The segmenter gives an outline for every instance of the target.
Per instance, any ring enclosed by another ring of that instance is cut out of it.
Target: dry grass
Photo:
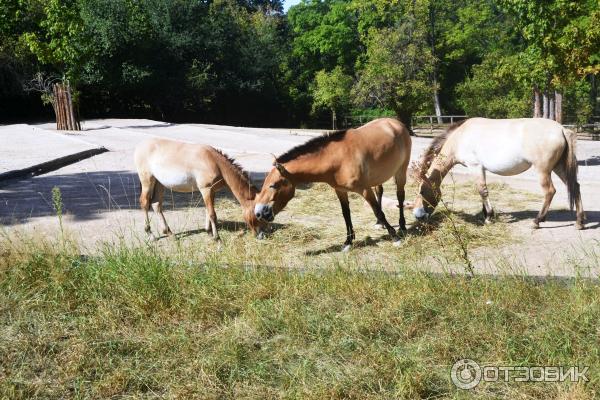
[[[519,236],[509,231],[509,215],[502,215],[496,224],[488,225],[482,223],[480,199],[472,184],[450,184],[444,188],[447,207],[440,206],[429,225],[421,225],[410,228],[402,246],[397,248],[392,245],[387,232],[373,228],[375,219],[371,210],[358,195],[350,195],[353,222],[357,237],[351,254],[340,253],[345,236],[345,228],[339,204],[333,190],[325,184],[315,184],[297,191],[296,196],[277,217],[270,238],[264,241],[254,241],[249,234],[240,235],[244,225],[227,223],[227,231],[221,230],[222,243],[216,247],[203,232],[176,242],[164,239],[157,244],[166,251],[171,252],[190,246],[196,248],[201,257],[215,253],[230,254],[232,259],[226,258],[228,263],[283,268],[319,269],[324,266],[341,262],[365,266],[372,270],[382,270],[390,272],[401,272],[405,269],[424,268],[428,270],[442,271],[450,267],[455,270],[463,271],[471,252],[483,247],[491,249],[520,241]],[[501,185],[490,185],[492,193],[502,193],[495,205],[500,212],[522,209],[533,200],[530,196]],[[220,198],[217,205],[219,219],[227,221],[241,221],[240,211],[235,201],[228,198]],[[398,209],[385,209],[389,222],[398,227]],[[388,197],[395,197],[395,186],[388,182],[385,186],[385,192]],[[192,210],[190,217],[201,223],[202,213]],[[417,188],[413,185],[407,188],[407,198],[412,198]],[[411,212],[405,211],[409,227],[415,223]],[[462,247],[465,243],[468,247],[466,257]],[[510,197],[510,203],[501,201]]]

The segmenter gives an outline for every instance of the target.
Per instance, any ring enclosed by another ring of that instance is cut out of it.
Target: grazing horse
[[[571,211],[576,205],[577,215],[576,229],[583,229],[585,219],[577,176],[578,171],[576,155],[576,134],[553,120],[538,118],[510,119],[495,119],[473,118],[454,124],[444,133],[436,138],[425,152],[420,163],[421,182],[418,195],[414,203],[413,214],[419,220],[429,217],[437,205],[441,197],[440,185],[444,177],[455,164],[462,164],[478,174],[478,188],[483,204],[483,212],[486,224],[491,222],[494,212],[488,197],[488,190],[486,184],[486,171],[505,176],[513,176],[524,172],[532,166],[537,170],[541,186],[545,194],[544,203],[533,224],[535,228],[539,228],[539,223],[544,222],[551,202],[556,190],[552,182],[551,175],[553,170],[567,187]]]
[[[246,172],[224,153],[208,145],[194,144],[162,139],[151,139],[141,143],[136,147],[134,157],[136,167],[141,183],[140,205],[145,214],[145,230],[150,237],[154,237],[150,227],[148,212],[151,204],[154,211],[160,215],[163,234],[172,235],[164,216],[162,206],[165,187],[177,192],[189,192],[200,191],[205,203],[206,211],[206,220],[205,227],[208,232],[212,227],[212,235],[215,240],[219,240],[216,223],[217,219],[214,207],[215,192],[227,185],[242,207],[244,219],[252,231],[260,237],[264,236],[262,229],[266,224],[257,220],[254,214],[254,201],[257,191]]]
[[[352,224],[348,196],[348,192],[357,193],[364,197],[373,210],[378,222],[386,228],[396,245],[401,241],[394,229],[387,221],[381,207],[382,184],[393,176],[395,180],[400,211],[399,226],[402,231],[406,230],[403,208],[405,192],[406,175],[411,151],[411,138],[408,130],[401,122],[388,118],[375,120],[359,128],[339,131],[314,138],[276,158],[273,168],[266,178],[261,191],[256,197],[255,214],[258,219],[264,221],[273,221],[275,215],[282,210],[295,194],[295,185],[312,182],[323,182],[329,184],[335,191],[340,202],[347,230],[343,251],[349,251],[355,235]],[[377,196],[373,192],[372,187],[377,187]]]

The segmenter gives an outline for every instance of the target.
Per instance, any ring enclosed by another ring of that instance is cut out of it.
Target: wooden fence
[[[465,115],[445,115],[441,116],[431,115],[427,115],[423,116],[412,116],[411,126],[412,130],[417,134],[433,135],[441,133],[449,126],[454,123],[469,118]]]

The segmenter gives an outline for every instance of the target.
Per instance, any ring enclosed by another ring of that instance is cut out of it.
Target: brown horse
[[[162,206],[165,187],[177,192],[189,192],[200,191],[204,200],[206,208],[206,222],[205,227],[208,233],[212,226],[212,235],[215,240],[219,240],[216,224],[217,220],[214,204],[215,193],[223,187],[228,186],[242,207],[244,219],[252,231],[260,237],[264,236],[262,229],[266,224],[257,220],[254,214],[254,201],[257,190],[244,170],[225,154],[215,148],[205,145],[186,143],[163,139],[151,139],[140,144],[136,147],[134,157],[135,163],[142,187],[140,198],[140,205],[145,214],[145,230],[150,237],[154,237],[150,227],[148,212],[151,204],[154,211],[160,215],[163,234],[172,235],[164,216]]]
[[[411,139],[408,129],[396,119],[377,119],[359,128],[341,131],[315,138],[290,150],[276,159],[273,168],[266,178],[261,191],[256,197],[255,214],[258,219],[264,221],[273,221],[275,215],[282,210],[295,194],[295,185],[312,182],[325,182],[334,188],[340,202],[347,230],[344,251],[348,251],[355,236],[352,224],[348,198],[348,192],[357,193],[364,197],[373,210],[378,222],[387,229],[395,244],[399,244],[400,240],[395,230],[387,221],[381,208],[382,184],[393,176],[395,180],[400,211],[399,224],[402,231],[406,230],[403,208],[405,194],[404,190],[411,149]],[[372,187],[377,187],[377,195],[373,192]]]
[[[583,229],[585,219],[577,176],[578,170],[575,152],[577,135],[555,121],[538,118],[510,119],[495,119],[474,118],[452,125],[446,133],[436,138],[425,152],[421,160],[421,182],[418,195],[415,201],[413,213],[417,219],[425,219],[433,212],[441,197],[440,185],[446,175],[456,163],[464,165],[477,174],[479,179],[478,185],[483,204],[483,212],[486,224],[491,222],[494,212],[488,196],[486,181],[486,171],[505,176],[513,176],[521,173],[533,166],[538,172],[541,186],[545,194],[544,204],[534,222],[534,228],[539,228],[539,223],[544,221],[553,197],[556,191],[551,178],[553,170],[568,188],[570,208],[576,207],[577,211],[576,229]]]

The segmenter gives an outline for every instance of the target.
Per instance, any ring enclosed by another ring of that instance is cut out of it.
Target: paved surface
[[[138,207],[139,184],[132,160],[133,149],[141,141],[149,137],[163,137],[197,143],[205,143],[219,148],[236,158],[258,182],[271,167],[272,154],[278,154],[320,133],[315,131],[280,129],[261,129],[192,124],[170,124],[147,120],[109,120],[85,121],[81,134],[67,134],[54,132],[54,124],[0,126],[0,164],[4,170],[20,168],[26,164],[62,155],[66,152],[103,146],[110,151],[47,174],[12,183],[0,189],[0,221],[6,230],[34,230],[46,235],[56,232],[57,223],[51,201],[51,189],[56,186],[61,188],[68,227],[84,243],[92,247],[99,240],[113,240],[115,236],[125,238],[133,232],[143,232],[141,216]],[[571,213],[551,213],[547,225],[550,229],[525,233],[532,237],[532,242],[504,249],[502,257],[520,257],[528,270],[535,273],[540,265],[546,265],[565,252],[564,244],[600,239],[600,142],[579,141],[578,152],[584,205],[588,215],[590,229],[580,232],[574,231]],[[171,211],[168,217],[170,225],[180,231],[196,229],[203,224],[204,213],[189,207],[201,204],[198,198],[175,194],[170,199],[167,195],[166,208]],[[504,182],[514,187],[540,194],[536,173],[531,170],[515,178],[506,178],[489,175],[489,180]],[[557,193],[552,208],[564,208],[567,203],[566,189],[556,180]],[[413,138],[412,160],[416,160],[431,140],[424,138]],[[529,219],[537,210],[523,210],[527,220],[515,225],[515,229],[525,230]],[[453,172],[460,179],[465,179],[466,168],[458,167]],[[560,275],[572,275],[573,270],[557,268],[554,272]],[[29,132],[29,136],[11,140],[11,134]],[[482,262],[495,263],[484,254]]]
[[[101,147],[101,145],[83,140],[75,135],[63,134],[43,129],[37,126],[19,124],[17,125],[0,126],[0,174],[5,173],[9,171],[20,170],[83,151],[95,149]]]

